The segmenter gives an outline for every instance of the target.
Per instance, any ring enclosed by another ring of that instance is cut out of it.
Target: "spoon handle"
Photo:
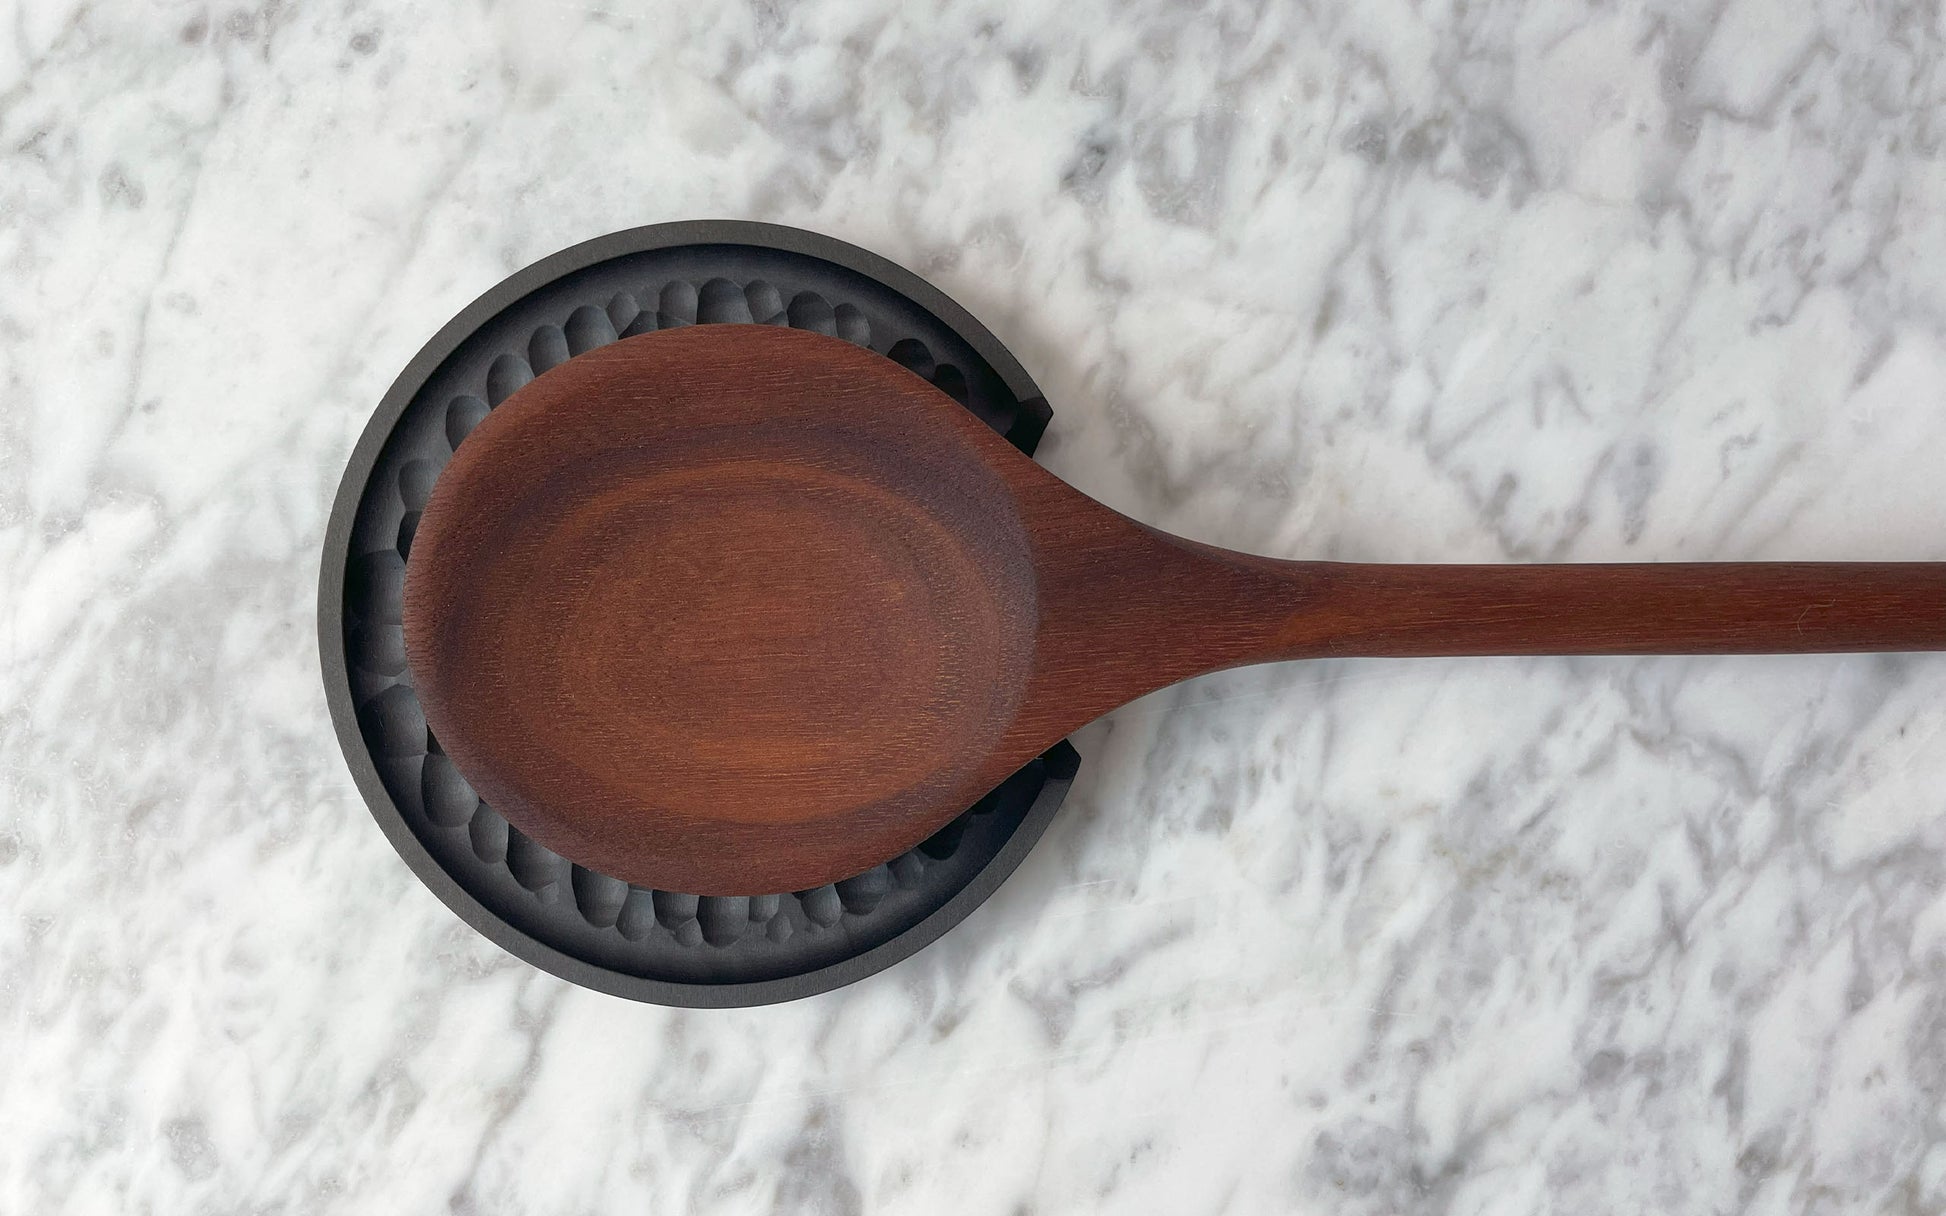
[[[1946,650],[1946,563],[1833,562],[1533,565],[1388,565],[1303,562],[1306,603],[1288,617],[1279,640],[1295,655],[1424,656],[1575,654],[1700,654]]]

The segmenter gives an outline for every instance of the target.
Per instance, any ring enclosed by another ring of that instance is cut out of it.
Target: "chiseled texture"
[[[1237,672],[1159,694],[1082,733],[1083,777],[1043,845],[986,908],[918,957],[853,988],[780,1008],[692,1012],[637,1006],[556,982],[477,938],[416,883],[369,820],[336,750],[318,683],[312,606],[325,512],[350,445],[393,375],[441,322],[504,274],[570,242],[636,223],[719,214],[801,224],[865,245],[928,275],[998,331],[1050,394],[1049,466],[1112,505],[1170,530],[1275,555],[1380,560],[1946,558],[1946,30],[1930,5],[1467,3],[652,3],[0,0],[0,1127],[0,1210],[39,1213],[697,1212],[1142,1213],[1935,1212],[1946,1200],[1946,657],[1339,662]]]

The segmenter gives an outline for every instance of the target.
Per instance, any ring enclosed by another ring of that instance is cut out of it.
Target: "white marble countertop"
[[[847,3],[429,3],[0,1],[0,1028],[0,1210],[24,1212],[1401,1213],[1942,1211],[1946,1196],[1946,656],[1325,662],[1229,674],[1161,693],[1082,733],[1083,775],[1048,837],[993,901],[934,947],[851,989],[772,1009],[667,1011],[579,990],[512,959],[464,926],[415,881],[368,817],[336,748],[319,685],[312,610],[324,517],[346,455],[384,387],[438,325],[506,273],[575,240],[660,219],[735,215],[811,227],[874,249],[932,278],[1009,343],[1056,406],[1044,461],[1088,492],[1155,525],[1264,554],[1374,560],[1946,558],[1946,31],[1924,6],[1464,4]]]

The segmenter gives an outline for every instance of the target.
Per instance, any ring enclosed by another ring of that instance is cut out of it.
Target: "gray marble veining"
[[[499,953],[420,889],[368,819],[336,752],[318,685],[311,612],[324,517],[348,448],[389,380],[439,323],[507,272],[585,236],[657,220],[724,214],[809,226],[882,252],[938,282],[1011,345],[1056,406],[1045,463],[1109,504],[1162,527],[1266,554],[1373,560],[1946,558],[1946,32],[1928,4],[1158,3],[427,3],[0,0],[0,905],[0,1210],[30,1212],[1227,1212],[1438,1213],[1946,1211],[1946,657],[1336,662],[1229,673],[1156,695],[1083,732],[1083,777],[1046,841],[986,909],[914,959],[853,988],[781,1008],[683,1013],[572,989]]]

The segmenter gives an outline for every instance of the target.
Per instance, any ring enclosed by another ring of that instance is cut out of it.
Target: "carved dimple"
[[[963,816],[948,823],[919,846],[919,851],[935,860],[945,860],[951,857],[961,842],[967,827],[966,818]]]
[[[799,894],[799,900],[805,914],[815,924],[826,927],[837,924],[844,914],[844,907],[835,885],[827,885]]]
[[[418,511],[425,506],[440,470],[431,460],[419,459],[405,463],[400,470],[399,483],[401,501],[409,510]]]
[[[927,867],[921,855],[916,851],[908,851],[888,864],[894,882],[900,889],[911,889],[917,886],[923,881]]]
[[[965,375],[957,366],[950,364],[940,364],[930,377],[935,386],[962,405],[968,404],[969,397],[968,384]]]
[[[526,360],[518,355],[504,354],[495,359],[489,368],[486,380],[486,399],[490,405],[497,406],[520,388],[534,379],[534,373]]]
[[[788,320],[781,294],[774,286],[761,280],[754,280],[746,286],[745,291],[749,311],[754,321],[765,324],[787,324]]]
[[[477,807],[469,826],[469,837],[474,853],[480,860],[493,864],[501,863],[507,856],[510,829],[507,821],[483,801]]]
[[[628,941],[641,941],[650,936],[658,924],[650,892],[635,888],[628,888],[626,896],[615,923],[617,931]]]
[[[699,323],[749,323],[754,319],[742,288],[726,279],[717,278],[706,281],[699,294],[696,318]]]
[[[373,740],[382,754],[393,757],[421,756],[426,750],[426,723],[419,703],[411,688],[395,684],[368,700],[360,711],[361,729],[367,738]]]
[[[931,378],[935,365],[935,361],[928,347],[917,339],[907,338],[894,343],[886,353],[887,357],[923,378]]]
[[[871,327],[863,312],[848,302],[836,306],[834,310],[835,335],[858,346],[870,347],[872,338]]]
[[[564,329],[567,345],[571,355],[579,355],[617,340],[617,330],[607,312],[592,305],[582,305],[571,314]]]
[[[539,892],[559,881],[566,874],[567,864],[563,858],[511,827],[508,832],[506,862],[509,870],[521,885],[531,891]]]
[[[624,291],[612,296],[605,309],[615,333],[624,336],[639,331],[632,328],[645,313],[634,294]],[[648,328],[653,329],[653,316],[651,312],[648,316]]]
[[[406,565],[396,550],[382,550],[354,559],[347,570],[347,597],[364,618],[396,623],[402,619],[403,594]]]
[[[356,623],[348,632],[358,668],[382,676],[398,676],[406,670],[406,657],[403,631],[398,623],[378,620],[369,620]]]
[[[862,915],[873,911],[892,889],[893,885],[891,873],[887,865],[879,865],[863,873],[836,883],[835,887],[841,902],[846,911]]]
[[[571,883],[577,907],[588,923],[598,928],[616,926],[630,891],[627,885],[619,880],[575,864],[571,869]]]
[[[396,551],[403,557],[409,558],[411,545],[421,518],[421,512],[415,510],[407,512],[402,518],[395,543]]]
[[[571,356],[565,332],[559,326],[548,324],[536,329],[529,342],[529,363],[536,375],[566,362]]]
[[[700,899],[697,916],[705,941],[714,946],[731,946],[739,939],[750,922],[749,899],[743,896],[708,896]]]
[[[666,284],[658,296],[657,327],[664,329],[696,323],[698,314],[698,294],[695,286],[685,281],[678,280]]]
[[[837,325],[834,309],[823,297],[813,292],[800,292],[792,298],[787,311],[787,320],[792,327],[829,336],[837,336]]]
[[[699,896],[658,890],[651,893],[656,920],[667,928],[674,929],[696,916],[699,904]]]
[[[449,445],[456,449],[465,438],[488,414],[490,408],[484,400],[472,395],[462,395],[452,399],[447,408],[445,429]]]
[[[421,789],[423,806],[428,820],[441,827],[460,827],[470,823],[480,804],[480,799],[446,755],[435,752],[428,755],[422,770]]]

